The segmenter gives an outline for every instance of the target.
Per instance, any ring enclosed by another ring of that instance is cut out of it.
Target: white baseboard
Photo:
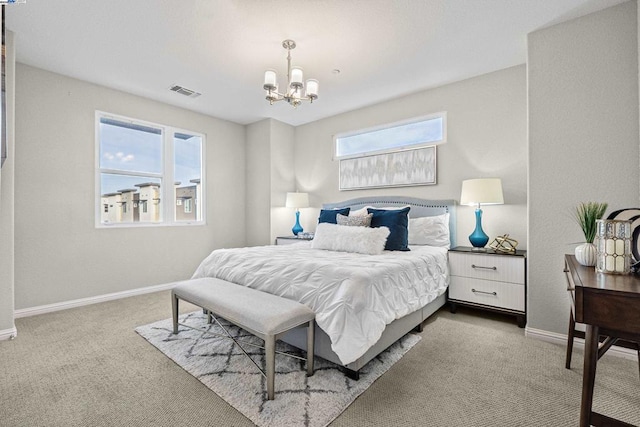
[[[17,330],[14,326],[13,328],[2,330],[0,330],[0,341],[11,339],[14,339],[17,335]]]
[[[526,327],[524,336],[565,346],[567,345],[567,335]],[[638,360],[638,354],[636,350],[626,348],[617,346],[612,346],[606,353],[606,355],[612,355],[632,360]],[[574,348],[584,349],[584,339],[578,338],[574,338]]]
[[[19,318],[32,316],[47,313],[88,305],[129,297],[139,295],[171,289],[175,284],[175,282],[170,283],[124,291],[91,297],[79,299],[63,302],[33,307],[15,310],[14,317]]]

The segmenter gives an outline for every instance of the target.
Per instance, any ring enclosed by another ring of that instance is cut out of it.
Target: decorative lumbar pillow
[[[444,214],[430,217],[410,218],[408,229],[408,241],[409,245],[425,245],[450,248],[449,213]]]
[[[350,208],[348,206],[347,208],[335,209],[322,209],[318,219],[318,223],[327,223],[336,224],[337,222],[336,218],[337,214],[345,215],[349,215]]]
[[[336,217],[338,225],[370,227],[373,214],[368,214],[360,216],[347,216],[339,214]]]
[[[362,227],[351,227],[327,223],[319,223],[316,229],[314,238],[311,243],[311,248],[345,252],[350,252],[373,255],[381,254],[384,250],[386,241],[389,234],[389,229],[385,227],[376,228]]]
[[[371,225],[372,228],[381,227],[389,227],[390,233],[385,246],[385,250],[404,251],[409,251],[408,244],[408,214],[411,207],[406,207],[401,209],[395,209],[391,210],[368,208],[368,212],[373,214]]]

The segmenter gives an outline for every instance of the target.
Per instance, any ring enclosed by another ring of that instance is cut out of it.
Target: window
[[[335,150],[336,158],[351,158],[418,148],[440,144],[446,142],[446,112],[421,117],[371,128],[342,134],[335,136]]]
[[[132,225],[137,226],[165,224],[190,224],[203,222],[202,197],[204,136],[197,133],[113,115],[96,112],[96,152],[97,226]],[[183,193],[188,193],[196,208],[188,215],[178,215],[175,208],[177,201],[184,199]]]

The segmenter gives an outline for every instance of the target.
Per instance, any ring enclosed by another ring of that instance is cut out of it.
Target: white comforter
[[[380,337],[387,324],[423,307],[445,291],[449,281],[446,249],[427,246],[412,247],[409,252],[394,252],[386,251],[381,255],[368,255],[312,249],[307,241],[290,245],[270,246],[214,250],[198,267],[192,278],[215,277],[301,302],[315,311],[317,325],[324,330],[331,339],[333,350],[345,365],[354,361],[366,352]]]

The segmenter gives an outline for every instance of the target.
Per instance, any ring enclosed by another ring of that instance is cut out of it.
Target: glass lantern
[[[629,274],[631,263],[631,250],[632,222],[624,220],[597,220],[597,224],[595,242],[597,253],[596,271],[609,274]]]

